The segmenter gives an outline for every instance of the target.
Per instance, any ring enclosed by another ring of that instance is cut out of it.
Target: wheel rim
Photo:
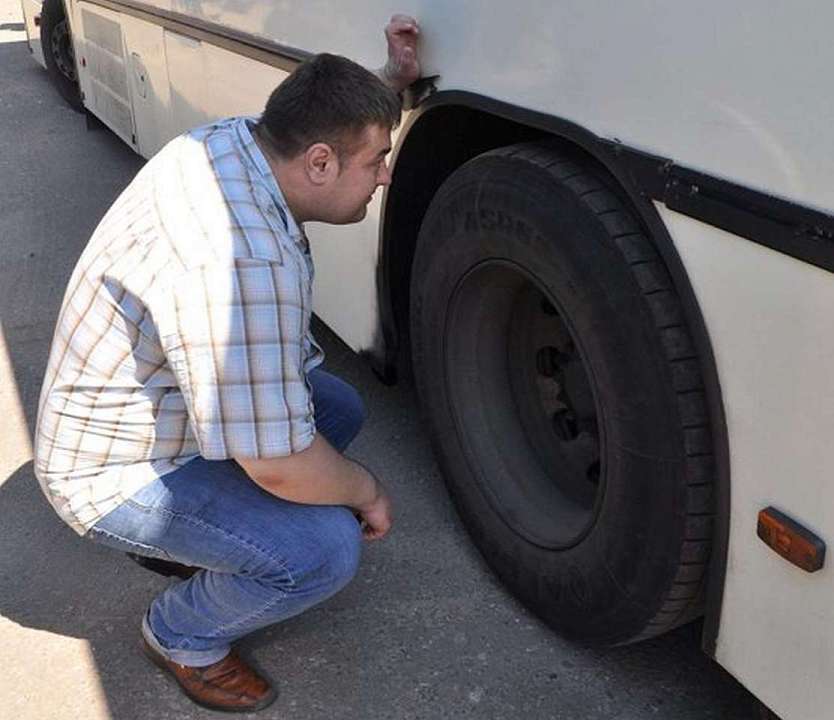
[[[67,22],[65,19],[55,25],[50,36],[50,43],[52,56],[58,69],[62,75],[72,82],[76,82],[77,78],[75,67],[74,52],[68,28]]]
[[[535,544],[546,548],[563,549],[579,543],[593,525],[604,488],[604,454],[596,399],[582,350],[557,301],[545,291],[542,283],[519,265],[503,260],[488,260],[472,268],[458,283],[449,306],[444,333],[445,381],[457,433],[476,481],[494,510],[513,531]]]

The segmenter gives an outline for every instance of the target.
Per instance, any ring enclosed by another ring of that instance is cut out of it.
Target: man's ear
[[[315,185],[322,185],[326,184],[338,176],[340,169],[338,157],[334,149],[326,143],[315,143],[307,148],[305,152],[305,170],[311,183]]]

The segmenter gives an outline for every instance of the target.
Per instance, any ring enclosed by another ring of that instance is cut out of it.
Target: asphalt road
[[[593,651],[566,643],[533,618],[501,588],[468,541],[446,495],[407,381],[392,389],[379,384],[364,363],[322,327],[317,331],[329,356],[327,367],[359,387],[369,410],[369,422],[351,452],[386,479],[398,506],[398,521],[389,540],[367,547],[360,573],[351,586],[323,606],[248,639],[242,649],[279,685],[280,699],[260,717],[312,720],[437,720],[441,718],[607,720],[751,720],[758,717],[752,697],[699,649],[700,625],[694,624],[639,646]],[[0,0],[0,418],[0,716],[7,718],[196,718],[214,715],[193,705],[160,673],[148,665],[137,651],[139,620],[151,597],[167,583],[115,553],[79,538],[56,518],[40,493],[32,473],[30,440],[39,388],[55,317],[69,273],[89,234],[111,202],[141,166],[141,160],[107,131],[87,132],[83,117],[67,109],[27,52],[19,8],[14,0]]]

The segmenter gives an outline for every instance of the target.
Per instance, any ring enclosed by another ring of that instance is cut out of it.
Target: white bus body
[[[41,4],[40,0],[22,0],[22,7],[24,19],[24,24],[29,48],[34,58],[42,67],[46,67],[43,51],[41,45],[39,28],[41,8]]]
[[[437,93],[422,104],[437,107],[479,102],[478,110],[544,131],[549,120],[610,143],[612,159],[620,146],[643,157],[657,156],[720,183],[727,180],[763,198],[780,197],[794,212],[822,222],[792,242],[758,238],[755,224],[736,235],[734,215],[714,223],[710,211],[646,190],[672,242],[703,318],[717,381],[718,417],[727,427],[722,532],[714,548],[705,649],[784,720],[828,720],[834,703],[834,576],[830,564],[809,574],[786,562],[756,537],[757,514],[770,505],[783,511],[825,540],[834,536],[834,484],[826,479],[832,467],[830,435],[834,422],[834,335],[831,331],[833,244],[828,223],[834,210],[834,98],[827,69],[834,57],[830,36],[834,7],[828,3],[701,2],[697,3],[538,1],[487,3],[470,0],[361,0],[348,4],[319,0],[299,4],[178,0],[67,0],[84,104],[138,152],[148,157],[179,132],[222,116],[259,113],[269,92],[303,56],[327,50],[375,67],[385,52],[382,24],[395,11],[414,15],[422,27],[420,57]],[[384,359],[387,350],[380,287],[385,206],[378,195],[361,225],[308,228],[317,267],[316,313],[354,349]],[[398,133],[402,144],[424,108],[420,102]],[[395,183],[400,167],[401,148],[393,163]],[[757,210],[742,198],[739,204],[756,215]]]

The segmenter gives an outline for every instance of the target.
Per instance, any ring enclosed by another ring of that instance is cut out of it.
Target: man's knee
[[[358,392],[347,382],[322,370],[316,369],[308,375],[313,389],[313,399],[316,410],[315,419],[317,428],[338,451],[344,451],[358,433],[366,416],[364,405]]]
[[[350,385],[350,391],[345,393],[345,402],[343,407],[344,427],[344,433],[346,438],[345,447],[354,439],[359,432],[367,416],[363,400],[357,391]]]
[[[362,536],[359,523],[350,510],[336,506],[307,506],[304,514],[308,516],[298,523],[290,551],[285,546],[282,563],[258,573],[262,581],[285,593],[303,595],[318,602],[336,593],[349,583],[357,572],[361,556]]]
[[[358,521],[351,511],[342,507],[329,508],[331,517],[327,524],[327,529],[322,532],[322,540],[319,546],[319,570],[326,584],[331,587],[333,593],[338,592],[353,579],[359,567],[359,561],[362,555],[362,533]]]
[[[358,392],[350,384],[342,383],[339,391],[338,398],[333,408],[334,412],[333,419],[326,430],[323,428],[324,434],[337,450],[343,452],[350,444],[358,434],[366,418],[365,406]]]

